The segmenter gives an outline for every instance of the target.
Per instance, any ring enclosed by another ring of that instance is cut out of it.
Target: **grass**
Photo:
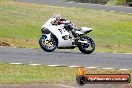
[[[59,67],[54,67],[40,66],[36,66],[22,65],[18,65],[4,64],[0,64],[0,83],[3,84],[12,83],[10,84],[23,83],[57,83],[72,82],[76,82],[76,79],[75,79],[78,72],[78,68]],[[131,70],[129,71],[110,70],[94,69],[87,69],[87,73],[90,74],[131,74],[132,76],[132,72]]]
[[[55,13],[59,13],[63,15],[65,17],[69,19],[79,27],[84,26],[92,27],[93,28],[93,32],[89,34],[88,35],[93,38],[96,44],[96,51],[99,52],[132,52],[132,29],[131,31],[132,25],[132,15],[128,14],[124,14],[108,12],[96,10],[71,7],[73,8],[55,6],[43,5],[29,3],[10,1],[12,0],[0,0],[0,41],[4,41],[11,44],[11,45],[19,47],[26,47],[39,48],[38,41],[41,35],[40,29],[44,22],[45,22]]]
[[[69,68],[52,67],[40,66],[36,66],[20,65],[14,65],[4,64],[0,64],[0,83],[35,83],[33,82],[38,83],[44,82],[45,83],[51,83],[49,82],[53,83],[64,82],[64,81],[66,82],[70,82],[74,81],[74,77],[76,76],[75,73],[75,69]]]

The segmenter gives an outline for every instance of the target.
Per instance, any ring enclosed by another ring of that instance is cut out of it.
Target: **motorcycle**
[[[67,22],[63,24],[57,25],[50,24],[52,23],[50,22],[54,20],[54,18],[52,18],[50,19],[43,25],[41,29],[42,35],[39,41],[39,44],[41,48],[45,51],[50,52],[54,51],[56,48],[63,49],[73,49],[77,47],[78,47],[81,52],[85,54],[89,54],[93,52],[95,49],[95,45],[94,41],[89,37],[84,35],[92,31],[92,28],[85,27],[81,27],[81,29],[77,29],[73,23],[72,23],[68,20],[66,20]],[[74,32],[70,31],[74,29]]]

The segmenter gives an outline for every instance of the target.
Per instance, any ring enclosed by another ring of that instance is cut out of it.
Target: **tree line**
[[[73,1],[77,2],[88,3],[101,4],[105,4],[109,3],[115,5],[126,5],[124,4],[128,3],[132,4],[132,0],[66,0],[69,1]]]

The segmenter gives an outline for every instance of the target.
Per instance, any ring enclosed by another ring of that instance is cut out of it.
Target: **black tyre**
[[[89,43],[85,44],[87,43],[78,44],[78,47],[81,52],[85,54],[89,54],[93,52],[95,49],[95,44],[93,40],[89,37],[85,36],[84,35],[81,39],[81,41],[87,41]]]
[[[55,37],[53,36],[52,35],[51,40],[47,40],[46,38],[48,38],[46,36],[42,36],[39,41],[39,44],[42,49],[47,52],[51,52],[55,50],[57,47],[57,41]]]

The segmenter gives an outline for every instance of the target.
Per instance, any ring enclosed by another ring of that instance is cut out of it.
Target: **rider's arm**
[[[51,21],[51,24],[54,25],[67,24],[71,23],[70,22],[70,21],[63,19],[59,19],[61,20],[57,20]]]
[[[64,21],[56,20],[55,21],[51,21],[52,26],[53,25],[58,25],[66,23]]]
[[[54,25],[58,25],[58,21],[56,20],[50,22],[52,23],[50,24]]]
[[[58,22],[59,26],[61,24],[67,24],[72,23],[70,21],[66,20],[59,20]]]

